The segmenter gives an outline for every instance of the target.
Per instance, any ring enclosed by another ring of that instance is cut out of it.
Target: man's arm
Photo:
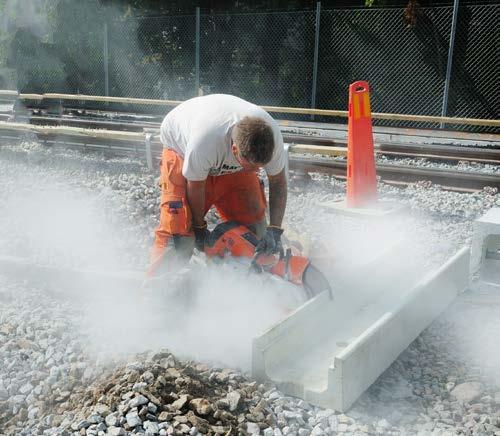
[[[186,197],[191,210],[192,216],[192,222],[194,227],[202,227],[205,223],[204,219],[205,199],[205,186],[206,180],[200,181],[191,181],[187,180],[187,186]]]
[[[269,201],[270,223],[271,226],[281,227],[282,221],[284,216],[287,200],[287,182],[284,168],[281,172],[274,176],[268,176],[269,182]]]

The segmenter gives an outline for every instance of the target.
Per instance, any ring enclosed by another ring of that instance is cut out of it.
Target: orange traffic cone
[[[377,201],[377,185],[375,165],[371,113],[370,103],[369,84],[365,81],[358,81],[351,84],[349,88],[348,131],[347,176],[347,198],[346,205],[350,208],[356,208],[368,206]]]

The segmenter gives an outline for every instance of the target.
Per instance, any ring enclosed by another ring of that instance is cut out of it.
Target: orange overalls
[[[162,153],[160,182],[161,188],[160,223],[155,232],[155,240],[151,255],[151,261],[148,276],[153,276],[168,267],[167,248],[175,245],[175,238],[190,239],[194,241],[191,212],[186,197],[186,189],[187,181],[182,174],[183,158],[171,149],[164,148]],[[205,215],[213,204],[223,221],[234,221],[246,225],[255,224],[264,220],[266,205],[265,193],[257,175],[255,171],[242,171],[235,173],[217,176],[208,176],[206,181],[205,204]]]

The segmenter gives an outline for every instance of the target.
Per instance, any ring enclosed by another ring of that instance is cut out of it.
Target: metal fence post
[[[315,27],[315,45],[314,52],[313,73],[312,84],[311,103],[311,107],[313,110],[316,106],[317,77],[318,69],[319,46],[320,32],[321,5],[321,2],[317,2],[316,12]],[[314,115],[311,115],[311,120],[314,120]]]
[[[150,133],[146,133],[145,138],[145,146],[146,160],[148,168],[151,172],[153,169],[153,164],[152,149],[151,144],[152,134]]]
[[[196,7],[196,27],[195,60],[195,96],[199,95],[200,87],[200,17],[200,7]]]
[[[458,14],[459,0],[454,0],[453,14],[450,39],[448,55],[447,67],[443,99],[441,116],[443,117],[447,116],[448,104],[449,91],[452,68],[454,45],[455,39],[457,20]],[[444,124],[443,121],[440,125],[441,128],[444,128]]]
[[[103,53],[104,75],[104,88],[105,96],[109,96],[109,63],[108,40],[108,28],[107,23],[104,23],[103,36]]]

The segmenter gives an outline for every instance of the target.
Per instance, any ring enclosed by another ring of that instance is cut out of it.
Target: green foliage
[[[0,30],[0,68],[16,70],[17,87],[20,91],[35,92],[59,91],[99,93],[103,93],[102,73],[103,16],[99,0],[88,0],[76,2],[71,0],[30,0],[29,4],[25,0],[11,1],[0,0],[3,21],[7,24]]]

